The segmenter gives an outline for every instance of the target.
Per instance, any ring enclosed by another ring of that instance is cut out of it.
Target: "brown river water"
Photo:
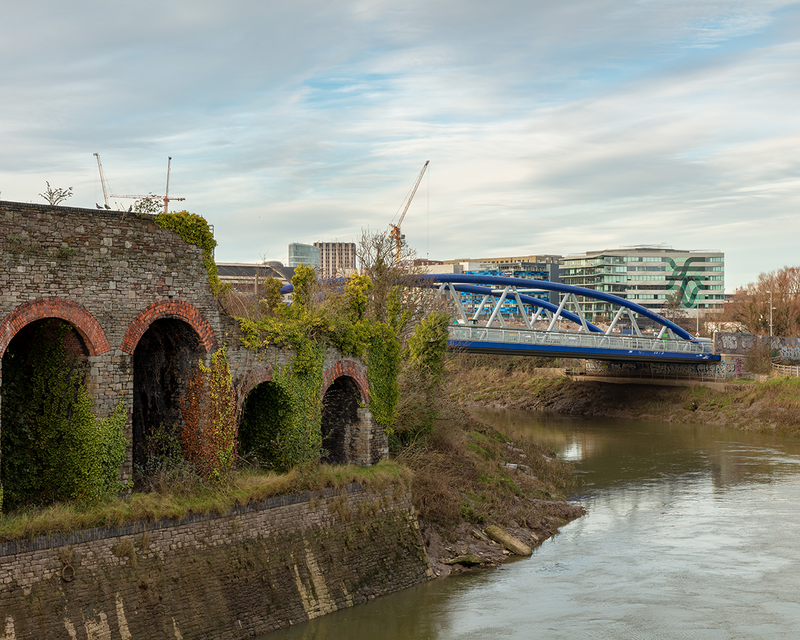
[[[478,415],[506,433],[522,434],[552,446],[561,458],[572,462],[582,483],[568,499],[586,506],[587,515],[563,527],[560,533],[537,548],[532,557],[487,570],[436,581],[270,634],[270,640],[406,639],[605,638],[800,638],[800,440],[725,430],[717,427],[623,420],[557,418],[523,411],[479,410]]]

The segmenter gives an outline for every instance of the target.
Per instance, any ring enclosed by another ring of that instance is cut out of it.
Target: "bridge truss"
[[[478,353],[502,353],[612,360],[691,362],[720,360],[719,356],[713,354],[710,341],[699,340],[673,322],[636,303],[607,293],[564,284],[518,278],[461,274],[435,274],[421,278],[427,286],[434,287],[451,302],[456,323],[450,329],[450,347]],[[602,300],[611,304],[615,314],[606,329],[601,328],[587,320],[581,300]],[[646,317],[660,327],[656,333],[643,332],[636,317]],[[557,292],[559,297],[558,306],[534,294]],[[631,327],[628,334],[617,329],[623,321]]]

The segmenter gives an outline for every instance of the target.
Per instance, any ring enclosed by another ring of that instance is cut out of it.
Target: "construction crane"
[[[104,197],[104,202],[106,209],[109,209],[106,182],[102,166],[99,155],[99,153],[92,154],[96,157],[100,176],[101,184],[102,189]]]
[[[171,200],[180,201],[184,201],[186,198],[171,198],[168,196],[169,188],[169,181],[171,166],[171,157],[168,157],[168,165],[166,191],[166,196],[155,196],[154,194],[144,195],[118,195],[112,194],[110,198],[123,198],[140,200],[141,199],[149,199],[154,198],[164,202],[164,212],[168,212],[168,202]],[[102,168],[100,168],[101,178],[101,182],[103,184],[104,198],[106,195],[106,187],[103,181],[104,179]],[[100,161],[99,156],[96,152],[94,155],[98,157],[98,166],[100,166]],[[106,199],[106,208],[109,208]]]
[[[396,264],[400,265],[401,257],[401,244],[405,236],[401,234],[401,225],[408,210],[429,163],[429,159],[425,163],[409,195],[402,213],[396,225],[390,222],[390,228],[389,236],[395,240],[396,258]]]
[[[164,203],[164,212],[167,213],[168,211],[168,204],[170,200],[183,201],[186,199],[184,198],[169,198],[169,183],[171,167],[171,155],[168,159],[168,168],[167,175],[166,188],[165,195],[163,199]]]

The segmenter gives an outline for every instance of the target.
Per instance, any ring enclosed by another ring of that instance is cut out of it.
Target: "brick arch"
[[[320,397],[324,397],[325,393],[333,382],[338,378],[344,376],[351,377],[355,382],[359,390],[362,404],[366,406],[369,404],[369,385],[366,374],[362,366],[355,362],[348,360],[340,360],[335,363],[326,370],[323,375],[323,383]]]
[[[235,385],[237,405],[237,410],[241,410],[249,393],[259,385],[265,382],[272,382],[273,370],[273,365],[266,365],[260,364],[248,370]]]
[[[111,347],[102,328],[95,318],[83,307],[69,300],[56,297],[47,297],[33,300],[22,304],[16,308],[0,322],[0,358],[4,354],[10,342],[19,331],[32,322],[49,318],[57,318],[69,322],[77,330],[88,350],[90,356],[98,356],[110,351]]]
[[[180,319],[188,323],[196,332],[205,351],[209,351],[216,345],[216,338],[212,327],[197,308],[187,302],[178,300],[162,300],[151,304],[137,315],[130,325],[122,341],[121,350],[129,354],[133,354],[140,339],[154,321],[164,318]]]

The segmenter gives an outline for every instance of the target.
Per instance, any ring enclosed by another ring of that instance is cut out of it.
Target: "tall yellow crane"
[[[429,163],[429,159],[425,163],[411,191],[402,213],[396,225],[391,223],[389,235],[395,240],[396,258],[396,264],[400,264],[401,258],[401,243],[405,236],[401,234],[401,225],[408,210]]]

